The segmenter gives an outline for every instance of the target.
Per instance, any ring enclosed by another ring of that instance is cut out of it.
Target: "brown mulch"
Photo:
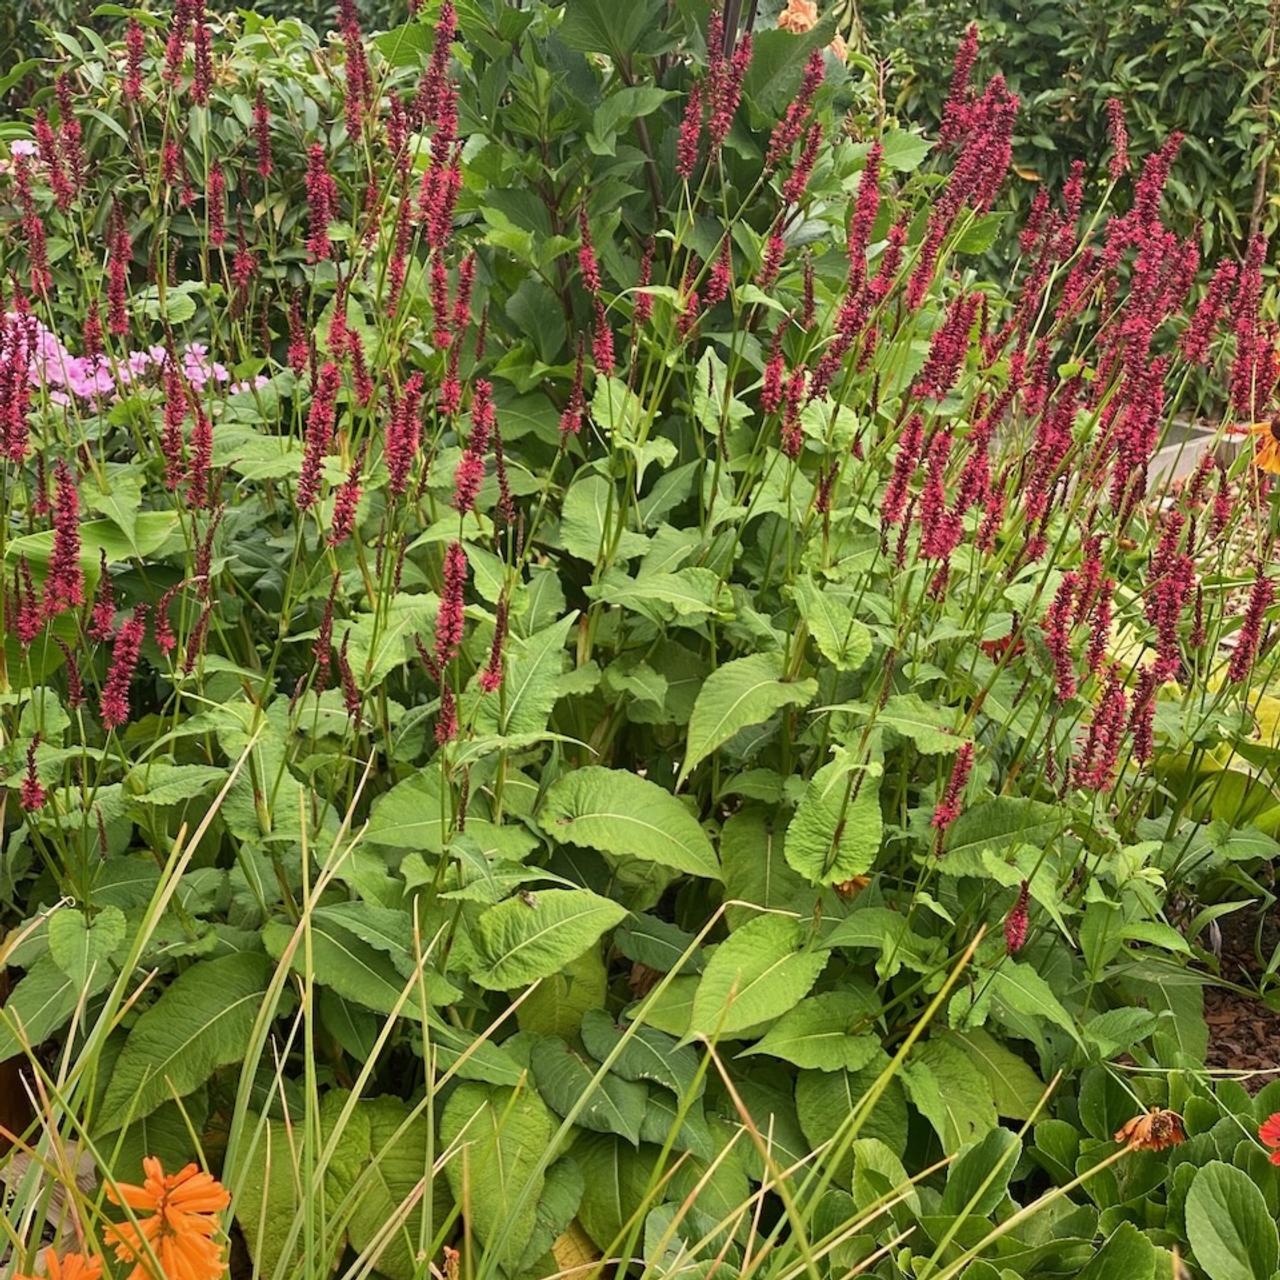
[[[1210,1032],[1206,1065],[1212,1069],[1253,1073],[1241,1083],[1253,1093],[1273,1079],[1280,1078],[1280,1013],[1249,992],[1217,987],[1205,987],[1205,1017]],[[1256,915],[1240,910],[1222,921],[1221,978],[1245,988],[1256,989],[1261,973],[1254,950]],[[1280,932],[1274,919],[1264,926],[1263,945],[1268,954]]]

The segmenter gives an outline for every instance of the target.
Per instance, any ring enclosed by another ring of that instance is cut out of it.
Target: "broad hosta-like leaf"
[[[910,1099],[935,1129],[946,1153],[953,1154],[967,1144],[980,1138],[997,1125],[997,1115],[990,1089],[982,1075],[959,1046],[945,1040],[930,1040],[916,1045],[902,1070],[902,1077]]]
[[[310,931],[311,975],[318,985],[328,987],[344,998],[383,1014],[391,1014],[399,1005],[401,1016],[416,1018],[420,1016],[420,1002],[416,990],[401,1002],[401,994],[408,983],[385,952],[375,948],[331,920],[313,917]],[[427,1000],[435,1004],[450,1004],[461,994],[455,986],[429,968],[424,971],[422,980]],[[293,927],[272,920],[263,930],[264,945],[275,959],[282,958],[294,932]],[[306,974],[306,944],[300,939],[292,957],[291,966],[295,972]]]
[[[578,1217],[584,1229],[599,1249],[607,1249],[614,1243],[620,1232],[645,1201],[654,1164],[654,1151],[644,1146],[638,1152],[624,1139],[609,1135],[582,1133],[574,1142],[572,1153],[582,1170],[584,1178],[584,1191]]]
[[[618,1134],[638,1144],[648,1093],[646,1085],[607,1073],[598,1081],[594,1080],[601,1064],[581,1054],[559,1037],[541,1037],[533,1046],[530,1062],[539,1093],[556,1113],[565,1118],[581,1103],[574,1122],[581,1127],[598,1132]]]
[[[785,840],[785,857],[791,868],[814,884],[838,884],[869,871],[879,851],[883,827],[879,795],[879,779],[868,772],[852,773],[835,761],[818,770],[807,786],[803,798],[788,827]]]
[[[103,1102],[103,1111],[130,1115],[135,1119],[146,1115],[172,1097],[182,1097],[206,1081],[217,1068],[239,1061],[261,1006],[272,964],[262,954],[241,953],[196,963],[179,976],[133,1026],[115,1068]]]
[[[475,708],[476,732],[508,736],[545,731],[553,708],[560,694],[559,682],[564,660],[565,641],[577,615],[574,611],[533,635],[509,641],[506,654],[502,696],[478,694],[478,704]],[[465,707],[473,705],[464,698]]]
[[[963,715],[952,708],[931,704],[915,693],[891,696],[876,718],[876,725],[890,728],[902,736],[911,740],[917,750],[924,754],[942,754],[956,752],[966,739],[954,728]]]
[[[1003,796],[974,805],[963,813],[947,833],[946,846],[948,855],[989,850],[997,853],[1022,845],[1029,845],[1041,849],[1060,832],[1064,821],[1061,812],[1054,807],[1022,797]]]
[[[1017,1136],[1007,1129],[992,1126],[980,1139],[963,1151],[949,1170],[941,1206],[941,1213],[955,1215],[965,1213],[984,1218],[993,1212],[1003,1197],[1021,1151],[1021,1144]]]
[[[1219,1161],[1211,1161],[1196,1172],[1186,1199],[1185,1212],[1187,1234],[1197,1264],[1211,1280],[1271,1280],[1280,1262],[1280,1248],[1275,1221],[1258,1186],[1242,1170]]]
[[[360,690],[377,689],[391,671],[409,661],[416,661],[414,636],[420,634],[429,645],[440,601],[433,595],[401,595],[395,596],[384,610],[376,614],[359,614],[340,628],[335,624],[334,642],[339,645],[349,626],[350,636],[348,644],[350,664]]]
[[[826,965],[828,953],[810,943],[808,925],[785,916],[767,915],[742,926],[717,948],[700,980],[693,1004],[690,1033],[704,1036],[729,1035],[786,1013],[808,993]]]
[[[517,897],[487,909],[480,917],[475,930],[475,941],[481,964],[471,975],[480,986],[496,990],[511,990],[556,972],[596,943],[602,934],[619,923],[627,913],[623,907],[586,889],[553,889]]]
[[[1079,1274],[1077,1280],[1107,1280],[1122,1276],[1127,1280],[1152,1280],[1156,1273],[1156,1251],[1151,1241],[1132,1222],[1121,1222],[1102,1247]]]
[[[440,1138],[444,1147],[454,1149],[445,1171],[456,1201],[469,1206],[470,1228],[482,1243],[501,1248],[502,1259],[518,1259],[534,1227],[544,1178],[533,1173],[551,1138],[555,1119],[543,1101],[530,1087],[510,1089],[467,1083],[455,1090],[446,1102],[440,1124]],[[516,1201],[532,1177],[534,1185],[517,1210]]]
[[[725,821],[720,834],[720,853],[726,900],[753,904],[757,907],[802,910],[812,901],[813,892],[807,880],[791,868],[785,860],[783,819],[773,810],[751,805],[739,811]],[[725,914],[731,930],[760,913],[746,906],[729,906]]]
[[[984,1078],[989,1088],[999,1115],[1009,1119],[1030,1120],[1044,1092],[1045,1086],[1027,1062],[984,1030],[976,1029],[965,1032],[947,1031],[940,1038],[957,1046]]]
[[[871,651],[871,636],[866,627],[855,619],[848,605],[822,588],[808,574],[797,579],[793,591],[797,607],[821,653],[840,670],[855,671],[863,665]]]
[[[395,1280],[413,1280],[422,1273],[419,1263],[420,1241],[429,1223],[431,1234],[439,1230],[449,1210],[451,1200],[445,1181],[432,1175],[433,1155],[440,1151],[438,1142],[433,1151],[430,1119],[423,1113],[411,1116],[411,1106],[398,1098],[385,1096],[360,1101],[356,1106],[367,1122],[369,1148],[351,1190],[355,1208],[347,1228],[352,1247],[371,1260],[378,1273]],[[424,1180],[430,1189],[426,1195],[420,1193]],[[399,1225],[387,1231],[393,1221]]]
[[[1080,1043],[1080,1036],[1074,1020],[1061,1003],[1045,979],[1029,964],[1007,960],[991,976],[993,999],[997,1005],[1004,1005],[1018,1013],[1042,1018],[1060,1027]]]
[[[88,989],[62,971],[52,956],[45,956],[34,962],[20,981],[14,986],[0,1012],[0,1061],[23,1054],[27,1046],[34,1048],[66,1024],[82,1000],[96,996],[113,981],[115,974],[107,964],[96,966]]]
[[[809,704],[817,691],[815,680],[784,681],[783,656],[778,653],[757,653],[725,663],[708,676],[698,694],[690,720],[686,756],[679,775],[681,781],[704,759],[741,729],[763,723],[783,707]]]
[[[126,937],[126,919],[120,908],[104,907],[90,923],[81,912],[69,909],[55,911],[48,921],[48,934],[50,953],[58,967],[80,988],[87,986],[92,973],[107,966],[107,959]]]
[[[854,991],[832,991],[810,996],[782,1016],[757,1043],[745,1050],[743,1054],[763,1054],[782,1059],[802,1068],[830,1071],[840,1069],[856,1071],[869,1064],[880,1052],[880,1037],[871,1030],[874,1011],[864,996]]]
[[[719,868],[711,842],[691,812],[667,790],[631,772],[590,766],[572,771],[550,786],[538,819],[544,830],[559,842],[583,845],[608,853],[636,857],[694,875],[718,878]]]
[[[674,1037],[651,1027],[641,1025],[633,1030],[611,1068],[613,1073],[628,1081],[649,1081],[663,1086],[677,1095],[683,1095],[695,1088],[699,1057],[692,1046],[678,1046]],[[617,1047],[627,1028],[620,1025],[601,1007],[587,1012],[582,1021],[580,1034],[585,1048],[601,1062]]]
[[[799,1072],[795,1088],[797,1111],[804,1135],[813,1149],[834,1137],[851,1113],[863,1100],[888,1061],[887,1055],[882,1054],[869,1065],[856,1072],[840,1071],[830,1072],[807,1070]],[[906,1144],[908,1117],[905,1095],[900,1080],[892,1079],[875,1104],[866,1115],[858,1132],[858,1137],[879,1139],[892,1150],[902,1151]]]

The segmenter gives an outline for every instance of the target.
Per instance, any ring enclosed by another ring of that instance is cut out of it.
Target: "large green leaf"
[[[961,1048],[950,1041],[933,1039],[917,1045],[903,1067],[902,1076],[910,1099],[935,1129],[946,1154],[954,1154],[967,1144],[982,1137],[998,1124],[997,1114],[989,1086]]]
[[[784,663],[781,653],[754,654],[725,663],[707,677],[697,697],[690,720],[686,756],[679,775],[681,781],[704,759],[741,729],[764,722],[784,706],[809,704],[817,691],[815,680],[784,681]]]
[[[814,891],[806,880],[787,864],[784,854],[783,828],[776,814],[759,806],[750,806],[740,810],[725,821],[720,834],[720,853],[726,901],[751,904],[759,908],[805,909],[813,901]],[[726,918],[731,929],[760,914],[749,905],[727,907]]]
[[[196,963],[176,978],[155,1003],[136,1021],[122,1050],[103,1101],[103,1111],[138,1119],[173,1097],[183,1097],[205,1082],[217,1068],[240,1061],[260,1009],[272,966],[267,958],[259,953],[243,952]]]
[[[786,833],[785,858],[792,869],[815,884],[838,884],[869,871],[879,852],[883,827],[879,795],[879,778],[868,772],[851,772],[835,760],[819,769],[810,781]]]
[[[355,1206],[347,1227],[352,1247],[391,1280],[414,1280],[421,1275],[420,1255],[423,1236],[428,1241],[442,1228],[451,1204],[446,1182],[432,1174],[433,1154],[438,1154],[439,1146],[433,1148],[431,1119],[421,1112],[411,1117],[411,1108],[399,1098],[383,1096],[360,1101],[356,1107],[367,1125],[369,1144],[366,1160],[349,1191]],[[423,1183],[431,1190],[423,1196]]]
[[[1002,796],[973,806],[961,815],[948,832],[946,844],[947,856],[972,853],[979,854],[986,850],[1000,853],[1026,844],[1042,850],[1058,833],[1064,824],[1061,812],[1052,806],[1022,797]]]
[[[1030,1120],[1045,1090],[1044,1085],[1027,1062],[985,1031],[976,1029],[964,1033],[947,1031],[942,1038],[955,1043],[984,1078],[989,1087],[999,1115],[1008,1119]]]
[[[994,1212],[1004,1195],[1021,1151],[1021,1143],[1018,1137],[1008,1129],[993,1127],[980,1140],[967,1147],[949,1169],[940,1209],[943,1214],[958,1215],[964,1213],[984,1218]]]
[[[718,879],[719,868],[713,846],[696,819],[678,799],[657,784],[628,771],[589,766],[569,773],[550,786],[538,819],[543,829],[559,842],[582,845],[615,855],[627,855],[696,875]]]
[[[1156,1273],[1156,1252],[1151,1240],[1131,1222],[1121,1222],[1102,1247],[1079,1274],[1076,1280],[1112,1280],[1116,1277],[1122,1277],[1126,1280],[1152,1280]]]
[[[481,987],[497,990],[511,990],[555,973],[596,943],[602,934],[619,923],[627,913],[621,905],[585,889],[552,889],[513,898],[485,910],[478,920],[474,936],[481,966],[471,974]]]
[[[560,693],[560,676],[563,665],[565,641],[577,615],[573,612],[532,635],[509,642],[505,659],[505,671],[501,696],[472,693],[468,696],[480,698],[475,709],[476,733],[492,733],[506,736],[543,732]]]
[[[80,988],[86,987],[96,969],[106,969],[107,959],[125,938],[126,922],[124,914],[119,908],[109,906],[102,909],[90,923],[80,911],[67,909],[54,912],[47,923],[50,953],[58,967]]]
[[[800,615],[822,654],[840,670],[855,671],[863,665],[871,651],[871,636],[866,627],[854,618],[850,607],[828,591],[824,591],[809,575],[802,575],[794,584],[793,593]]]
[[[582,1128],[620,1135],[638,1144],[649,1090],[645,1084],[606,1073],[599,1081],[595,1080],[600,1064],[586,1057],[557,1036],[539,1038],[532,1049],[529,1061],[541,1096],[558,1115],[565,1117],[577,1106],[575,1123]]]
[[[553,1134],[553,1116],[541,1099],[530,1088],[512,1089],[465,1083],[450,1095],[441,1117],[440,1134],[444,1146],[454,1150],[445,1170],[456,1201],[467,1207],[470,1228],[481,1242],[500,1251],[501,1260],[518,1260],[534,1227],[544,1176],[534,1174]],[[532,1188],[516,1210],[516,1201],[532,1179]]]
[[[856,1071],[869,1064],[880,1052],[880,1038],[870,1030],[874,1009],[860,992],[840,990],[811,995],[782,1016],[758,1042],[743,1051],[743,1055],[763,1054],[779,1058],[805,1069]]]
[[[698,1055],[692,1046],[679,1046],[674,1037],[649,1026],[641,1025],[634,1028],[611,1068],[613,1073],[627,1081],[649,1081],[663,1086],[677,1095],[683,1095],[697,1088]],[[581,1038],[588,1051],[601,1062],[618,1046],[626,1030],[600,1007],[586,1013],[581,1022]]]
[[[784,1014],[800,1002],[818,979],[829,957],[826,951],[812,944],[807,924],[781,915],[765,915],[739,928],[716,949],[703,974],[694,997],[690,1033],[703,1036],[728,1035]]]
[[[401,993],[408,984],[385,951],[377,949],[332,920],[313,917],[310,930],[310,975],[319,986],[328,987],[344,998],[380,1013],[391,1014],[398,1004],[403,1017],[418,1018],[422,1009],[416,990],[401,1002]],[[422,985],[428,1001],[435,1004],[451,1004],[460,994],[457,988],[431,969],[424,969]],[[294,933],[293,927],[271,920],[263,930],[263,943],[274,959],[281,960]],[[291,959],[291,968],[300,975],[308,976],[307,944],[305,939],[298,942]]]
[[[88,988],[62,971],[52,956],[46,955],[33,963],[25,975],[14,987],[0,1010],[0,1061],[23,1054],[26,1047],[36,1047],[67,1023],[83,998],[90,999],[106,988],[116,976],[107,964],[96,965]]]
[[[1261,1190],[1244,1171],[1220,1161],[1211,1161],[1196,1172],[1185,1205],[1186,1231],[1197,1264],[1211,1280],[1271,1280],[1280,1262],[1280,1243],[1275,1222]]]

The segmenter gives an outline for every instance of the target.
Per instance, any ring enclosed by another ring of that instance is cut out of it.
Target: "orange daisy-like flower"
[[[1267,421],[1252,423],[1238,423],[1228,427],[1228,432],[1233,435],[1248,435],[1254,437],[1255,442],[1253,462],[1258,469],[1273,474],[1280,474],[1280,413]]]
[[[70,1253],[59,1257],[54,1248],[50,1247],[43,1252],[45,1275],[44,1280],[102,1280],[102,1264],[101,1260],[77,1253]],[[36,1280],[36,1278],[19,1275],[14,1280]]]
[[[220,1280],[226,1270],[220,1246],[211,1238],[220,1230],[217,1215],[231,1203],[229,1193],[214,1179],[190,1163],[174,1175],[166,1175],[159,1160],[151,1156],[143,1159],[144,1185],[119,1184],[107,1192],[113,1203],[126,1205],[139,1215],[137,1228],[129,1221],[111,1227],[110,1236],[118,1260],[134,1264],[125,1280]]]
[[[1182,1143],[1186,1136],[1181,1115],[1171,1110],[1153,1107],[1146,1113],[1130,1119],[1114,1136],[1114,1140],[1133,1149],[1159,1151]]]
[[[804,34],[817,25],[818,19],[816,0],[788,0],[788,4],[778,18],[778,28],[796,34]]]

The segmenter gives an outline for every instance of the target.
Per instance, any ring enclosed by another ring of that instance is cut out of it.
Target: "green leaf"
[[[607,991],[607,974],[599,948],[590,948],[578,958],[569,962],[558,972],[543,979],[536,988],[527,994],[516,1009],[516,1019],[521,1031],[539,1035],[556,1035],[569,1040],[577,1035],[586,1015],[598,1012],[605,1003]],[[595,1053],[587,1041],[588,1051]]]
[[[821,948],[805,949],[810,931],[802,922],[778,915],[765,915],[741,927],[718,947],[708,963],[694,997],[690,1033],[707,1037],[726,1036],[779,1016],[799,1003],[819,978],[829,956]]]
[[[544,732],[554,706],[560,695],[560,677],[563,666],[565,640],[578,614],[575,610],[531,636],[509,642],[506,655],[502,697],[481,694],[475,713],[475,732],[507,736]]]
[[[548,791],[538,818],[542,829],[559,842],[576,844],[618,856],[635,857],[693,875],[718,879],[720,870],[712,844],[694,816],[674,795],[655,783],[628,771],[589,766],[580,768],[558,779]]]
[[[261,1007],[272,965],[262,954],[243,952],[197,963],[178,976],[133,1026],[117,1062],[102,1105],[104,1112],[140,1118],[173,1097],[183,1097],[207,1081],[217,1068],[239,1062]]]
[[[0,1060],[25,1055],[27,1046],[35,1048],[66,1024],[83,998],[87,1001],[110,985],[116,975],[105,963],[97,967],[87,988],[64,973],[50,954],[34,962],[0,1007]]]
[[[959,717],[955,709],[926,703],[916,692],[891,696],[876,718],[877,726],[892,728],[898,734],[909,739],[922,754],[955,753],[966,740],[956,732],[954,725]]]
[[[882,163],[885,168],[905,173],[913,171],[921,165],[934,144],[920,134],[898,129],[890,129],[884,133],[880,139],[882,150]]]
[[[821,653],[841,671],[857,671],[863,664],[871,652],[871,636],[866,627],[853,618],[851,609],[841,600],[818,586],[810,575],[799,577],[792,589],[797,607]]]
[[[126,786],[131,802],[150,806],[166,806],[186,803],[198,799],[214,787],[226,782],[228,769],[215,766],[194,764],[180,765],[154,763],[135,768],[127,775]]]
[[[778,653],[760,653],[730,661],[709,674],[698,694],[690,721],[686,757],[677,780],[681,783],[699,763],[743,728],[762,723],[785,706],[809,704],[817,690],[816,680],[808,679],[784,683],[784,658]]]
[[[619,923],[627,915],[624,907],[585,889],[552,889],[510,899],[485,910],[476,924],[475,941],[482,966],[471,975],[485,989],[510,990],[555,973],[598,941],[602,934]]]
[[[553,1135],[553,1116],[541,1099],[530,1089],[497,1088],[465,1082],[448,1097],[440,1123],[441,1138],[447,1147],[459,1147],[444,1169],[456,1201],[469,1207],[469,1225],[481,1242],[498,1251],[500,1259],[518,1259],[533,1229],[544,1177],[534,1173]],[[525,1197],[518,1211],[514,1204],[532,1178],[532,1193]]]
[[[1186,1199],[1185,1209],[1186,1231],[1197,1264],[1211,1280],[1271,1280],[1280,1262],[1280,1245],[1276,1225],[1260,1189],[1243,1171],[1220,1161],[1211,1161],[1196,1172]]]
[[[617,497],[614,486],[601,475],[587,474],[574,481],[563,499],[561,510],[560,539],[566,550],[577,558],[595,565],[612,539],[618,514]],[[648,545],[648,538],[625,530],[619,540],[618,559],[627,560],[642,553]]]
[[[833,1138],[856,1107],[861,1103],[889,1060],[884,1054],[858,1072],[804,1070],[797,1077],[795,1094],[798,1115],[805,1137],[814,1149]],[[907,1139],[908,1115],[905,1095],[900,1081],[894,1077],[864,1119],[858,1132],[858,1138],[874,1138],[884,1142],[892,1150],[904,1151]]]
[[[558,33],[561,40],[570,48],[583,53],[602,53],[615,57],[627,55],[638,48],[646,35],[661,28],[659,0],[645,0],[619,7],[608,0],[567,0]]]
[[[368,1151],[351,1187],[354,1209],[347,1228],[351,1245],[380,1274],[395,1280],[416,1280],[421,1274],[420,1241],[441,1228],[452,1204],[445,1180],[433,1176],[433,1157],[440,1149],[433,1139],[431,1120],[422,1111],[412,1116],[410,1106],[398,1098],[383,1096],[360,1101],[356,1109],[368,1131]],[[428,1195],[420,1194],[424,1183],[430,1190]]]
[[[985,1031],[977,1029],[962,1033],[948,1030],[943,1038],[959,1047],[986,1081],[1000,1116],[1018,1120],[1030,1120],[1044,1092],[1044,1085],[1028,1063]]]
[[[635,1027],[610,1069],[616,1075],[627,1081],[649,1081],[662,1086],[681,1096],[695,1089],[699,1055],[690,1045],[679,1046],[674,1037],[652,1027],[641,1025]],[[626,1032],[604,1009],[598,1008],[589,1011],[582,1019],[581,1038],[589,1053],[602,1062],[616,1048]]]
[[[564,345],[566,330],[564,312],[553,291],[537,277],[528,275],[510,296],[506,305],[506,310],[518,333],[522,333],[531,341],[538,356],[546,364],[553,364]]]
[[[979,855],[988,850],[999,854],[1025,844],[1041,849],[1057,836],[1064,822],[1061,812],[1052,806],[1021,797],[1003,796],[973,806],[964,812],[947,833],[947,856],[972,853]]]
[[[685,974],[701,973],[706,963],[706,951],[694,946],[695,935],[687,933],[675,925],[652,915],[637,913],[624,922],[614,935],[613,945],[627,959],[664,973],[678,969]]]
[[[331,920],[313,917],[310,929],[310,972],[307,967],[307,946],[305,940],[300,940],[292,955],[291,968],[300,975],[312,977],[319,986],[330,988],[345,999],[383,1014],[390,1014],[399,1005],[401,1016],[415,1019],[420,1016],[420,1002],[416,990],[400,1001],[401,993],[409,983],[397,970],[390,957]],[[293,936],[294,928],[279,921],[271,921],[263,928],[263,942],[269,954],[278,961],[282,958]],[[451,1004],[461,993],[451,983],[429,969],[424,971],[422,984],[429,1002],[435,1004]]]
[[[593,117],[592,130],[596,137],[603,140],[623,129],[636,119],[649,115],[670,98],[677,96],[674,92],[647,85],[620,88],[607,97],[596,109]]]
[[[1077,1043],[1082,1043],[1074,1020],[1057,998],[1043,977],[1028,964],[1007,960],[991,976],[993,998],[997,1005],[1003,1004],[1015,1012],[1043,1018],[1067,1031]]]
[[[726,901],[750,904],[760,908],[803,908],[812,901],[813,892],[805,879],[790,868],[785,859],[783,834],[776,813],[751,805],[730,816],[721,828],[720,847]],[[730,929],[736,929],[745,921],[755,918],[760,913],[749,906],[729,906],[725,912]]]
[[[126,937],[126,918],[118,907],[103,907],[90,924],[81,912],[73,909],[54,911],[48,922],[48,937],[50,953],[56,965],[79,988],[88,987],[91,975],[107,968],[107,959]]]
[[[334,634],[335,644],[339,646],[349,631],[348,652],[350,664],[359,688],[364,692],[377,689],[392,670],[408,662],[417,661],[414,635],[432,636],[439,602],[433,594],[413,595],[401,594],[393,598],[387,608],[376,613],[359,613],[346,624],[335,624]]]
[[[638,1145],[648,1094],[647,1086],[606,1073],[599,1081],[594,1080],[600,1064],[583,1056],[558,1037],[541,1037],[534,1045],[529,1057],[534,1079],[543,1098],[558,1115],[565,1117],[582,1102],[574,1123],[590,1131],[619,1134]]]
[[[781,113],[782,106],[794,96],[799,86],[804,66],[811,52],[830,43],[835,33],[837,15],[833,12],[826,15],[808,33],[796,34],[778,28],[761,31],[755,36],[751,62],[743,83],[743,94],[771,120]]]
[[[814,884],[836,885],[869,871],[879,852],[883,829],[879,793],[879,779],[866,771],[851,774],[847,767],[835,761],[821,767],[809,782],[785,835],[785,858],[790,867]]]
[[[1126,1280],[1153,1280],[1156,1270],[1156,1253],[1153,1244],[1133,1222],[1121,1222],[1104,1244],[1078,1275],[1077,1280],[1112,1280],[1116,1277],[1122,1277]]]
[[[874,1016],[874,1005],[857,992],[841,990],[811,995],[781,1017],[759,1041],[739,1055],[764,1054],[779,1058],[805,1069],[858,1071],[877,1057],[881,1049],[878,1035],[869,1030]]]
[[[584,1191],[578,1217],[583,1229],[600,1250],[606,1250],[615,1243],[621,1231],[646,1201],[654,1160],[653,1152],[645,1147],[637,1151],[616,1136],[584,1133],[573,1142],[572,1154],[581,1167],[584,1178]]]
[[[1021,1141],[1011,1130],[996,1127],[987,1132],[981,1140],[967,1147],[950,1168],[940,1207],[940,1213],[953,1216],[965,1213],[978,1217],[986,1217],[994,1212],[1004,1196],[1021,1151]]]
[[[910,1099],[934,1128],[947,1154],[954,1154],[967,1144],[982,1137],[997,1125],[997,1116],[990,1090],[981,1074],[972,1064],[962,1049],[951,1042],[931,1039],[916,1046],[902,1069],[902,1077]]]

